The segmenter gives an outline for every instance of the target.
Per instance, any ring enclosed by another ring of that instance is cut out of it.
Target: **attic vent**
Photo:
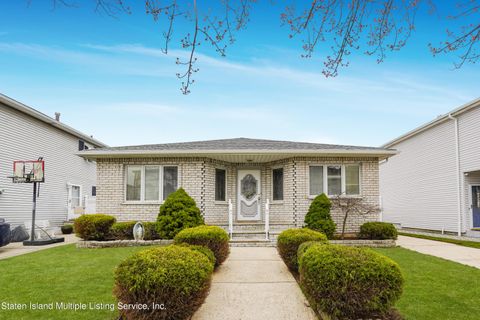
[[[90,149],[88,147],[83,140],[79,140],[78,150],[81,151]]]

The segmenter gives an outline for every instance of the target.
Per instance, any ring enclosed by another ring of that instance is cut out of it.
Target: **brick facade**
[[[237,170],[242,168],[249,169],[259,169],[261,173],[261,209],[265,207],[266,199],[270,199],[270,220],[271,224],[302,227],[304,218],[312,199],[308,194],[308,178],[309,166],[313,164],[360,164],[360,189],[363,200],[378,207],[379,203],[378,158],[368,158],[296,157],[268,163],[231,163],[205,158],[198,158],[186,157],[184,158],[121,158],[97,159],[97,212],[114,215],[120,221],[138,220],[147,221],[154,221],[158,214],[160,203],[147,204],[143,203],[126,203],[125,198],[125,165],[178,165],[178,184],[186,190],[195,200],[208,224],[224,225],[228,224],[228,199],[231,199],[235,213],[237,206]],[[272,168],[284,167],[284,201],[272,201]],[[226,170],[226,202],[215,202],[215,168],[221,168]],[[379,219],[377,214],[362,217],[354,216],[347,221],[347,232],[357,232],[360,225],[366,221],[373,221]],[[342,217],[338,212],[333,211],[332,215],[335,222],[340,226]]]

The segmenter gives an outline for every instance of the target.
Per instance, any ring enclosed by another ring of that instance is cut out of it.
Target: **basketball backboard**
[[[14,161],[13,166],[13,175],[12,177],[14,182],[27,182],[25,183],[34,182],[45,182],[44,169],[44,160],[35,160],[33,161]]]

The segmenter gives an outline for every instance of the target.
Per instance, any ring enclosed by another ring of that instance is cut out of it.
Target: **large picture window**
[[[215,200],[218,201],[226,201],[226,170],[222,169],[215,169]]]
[[[348,195],[360,195],[360,165],[356,164],[350,165],[313,165],[309,167],[309,196],[315,196],[325,192],[329,195],[339,195],[343,194]]]
[[[146,201],[159,202],[164,200],[173,192],[177,190],[178,186],[178,166],[127,166],[126,171],[126,192],[125,201]]]
[[[274,201],[279,201],[283,200],[283,190],[284,176],[284,172],[283,168],[277,168],[272,170],[272,189],[273,197],[272,197]]]

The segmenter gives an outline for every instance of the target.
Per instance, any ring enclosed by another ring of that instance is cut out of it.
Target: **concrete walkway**
[[[297,283],[277,253],[275,248],[257,247],[232,247],[230,255],[226,262],[214,273],[211,290],[204,304],[194,315],[193,320],[213,320],[220,319],[239,320],[262,319],[267,320],[271,319],[282,320],[310,320],[317,319],[307,302]]]
[[[397,245],[412,250],[422,253],[438,257],[478,268],[480,268],[480,249],[473,248],[437,241],[416,238],[404,236],[398,236]]]
[[[56,237],[64,237],[66,242],[48,245],[40,246],[23,246],[22,242],[11,243],[8,245],[0,248],[0,260],[29,253],[38,251],[54,247],[75,243],[80,239],[73,234],[68,235],[59,235]]]

